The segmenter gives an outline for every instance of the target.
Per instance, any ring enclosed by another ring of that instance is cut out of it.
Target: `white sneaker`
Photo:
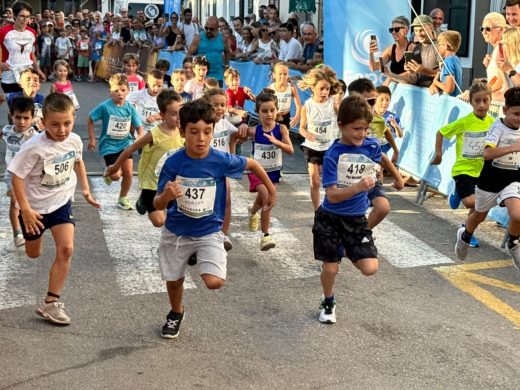
[[[466,259],[468,254],[468,250],[471,246],[462,240],[462,235],[465,231],[465,227],[460,227],[457,232],[457,239],[455,247],[455,252],[457,256],[460,260],[464,260]]]
[[[508,254],[512,257],[513,264],[519,271],[520,269],[520,246],[518,238],[515,242],[515,244],[511,249],[509,246],[509,242],[506,243],[505,247]]]
[[[24,245],[25,244],[25,240],[22,233],[17,233],[14,237],[14,244],[16,247],[20,247]]]
[[[36,313],[46,319],[56,324],[63,325],[70,325],[70,318],[66,314],[64,310],[64,303],[57,301],[46,303],[44,298],[43,303],[36,309]]]
[[[326,298],[323,298],[320,305],[320,313],[319,320],[321,323],[332,324],[336,323],[335,308],[336,304],[335,300],[332,304],[326,304],[325,299]]]

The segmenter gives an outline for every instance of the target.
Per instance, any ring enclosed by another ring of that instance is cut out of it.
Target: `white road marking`
[[[454,263],[454,261],[436,250],[410,233],[388,220],[385,220],[374,229],[375,243],[381,257],[389,262],[394,266],[398,268],[406,268],[424,266],[436,264],[441,264]]]
[[[119,192],[119,183],[113,183],[110,187],[106,185],[101,177],[90,177],[96,200],[103,206],[99,213],[102,222],[105,239],[110,256],[114,261],[117,281],[123,295],[135,295],[162,292],[166,291],[165,284],[161,277],[158,263],[157,254],[161,232],[161,228],[156,228],[152,225],[147,216],[141,216],[134,210],[127,211],[118,209],[116,205]],[[140,191],[137,187],[137,179],[134,178],[130,192],[131,203],[134,204],[136,199],[131,198],[139,195]],[[185,289],[196,287],[189,275],[185,282]]]

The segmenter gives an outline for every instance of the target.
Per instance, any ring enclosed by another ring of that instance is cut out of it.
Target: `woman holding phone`
[[[379,70],[383,71],[385,70],[380,68],[381,64],[386,65],[390,62],[390,71],[394,74],[400,74],[405,72],[404,66],[405,64],[405,52],[413,49],[413,43],[408,41],[407,37],[408,35],[410,23],[408,19],[404,16],[397,16],[392,22],[392,26],[389,30],[395,42],[384,50],[379,60],[374,57],[375,53],[379,51],[377,40],[377,38],[373,35],[370,43],[369,64],[370,70],[373,71]]]
[[[502,37],[503,48],[504,56],[497,56],[497,67],[503,72],[506,77],[507,88],[520,87],[520,27],[513,27],[503,32]]]

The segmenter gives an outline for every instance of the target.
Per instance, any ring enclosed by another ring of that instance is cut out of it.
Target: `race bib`
[[[482,157],[485,144],[485,139],[488,131],[483,131],[481,132],[464,132],[464,135],[462,149],[462,157],[467,158],[473,159]]]
[[[180,198],[176,198],[178,210],[187,216],[193,218],[200,218],[211,215],[213,212],[216,194],[216,181],[212,178],[188,178],[177,176],[181,186],[183,194]]]
[[[215,149],[223,152],[230,153],[230,151],[229,147],[231,131],[229,130],[225,130],[214,134],[212,146]]]
[[[281,170],[282,166],[282,150],[274,145],[268,145],[255,143],[254,159],[260,163],[266,172]]]
[[[44,42],[46,46],[50,46],[52,45],[52,41],[51,37],[45,37],[44,40]]]
[[[110,114],[109,122],[107,128],[107,134],[110,138],[117,139],[122,139],[126,138],[129,133],[131,125],[131,121],[130,118],[126,118],[118,117]]]
[[[171,149],[161,156],[161,157],[158,161],[155,168],[155,176],[158,177],[159,177],[162,169],[167,159],[174,154],[177,150],[178,149]]]
[[[330,145],[332,139],[334,135],[333,132],[333,125],[332,120],[324,120],[326,121],[321,121],[309,124],[308,130],[311,134],[315,135],[316,139],[315,141],[318,145],[319,150],[326,150]]]
[[[79,103],[75,94],[73,91],[67,91],[66,90],[65,95],[69,96],[69,99],[70,97],[72,101],[76,110],[78,110],[80,107]]]
[[[80,42],[80,49],[81,51],[85,51],[89,49],[89,43],[87,42]]]
[[[493,160],[492,165],[493,166],[500,169],[513,170],[518,170],[520,166],[520,152],[513,152],[500,157]],[[505,137],[501,138],[498,147],[504,147],[512,145],[516,143],[518,138],[513,136],[514,137]]]
[[[102,48],[102,43],[100,42],[96,42],[94,48],[96,51],[100,51]]]
[[[377,164],[365,155],[357,154],[350,154],[346,153],[339,156],[337,168],[337,186],[340,188],[345,188],[353,186],[366,176],[371,176],[375,177],[379,164]]]
[[[138,113],[141,119],[144,124],[144,127],[145,131],[149,131],[149,130],[157,125],[160,121],[156,121],[149,123],[147,119],[152,115],[154,115],[158,113],[159,112],[158,108],[152,107],[146,107],[138,105],[137,108]]]
[[[290,111],[291,105],[292,92],[288,91],[290,92],[276,93],[276,94],[278,101],[278,109],[281,114],[284,114]]]
[[[139,87],[139,83],[134,81],[135,82],[129,82],[129,91],[132,92],[137,91]]]
[[[12,159],[19,150],[20,149],[20,145],[15,145],[11,144],[10,146],[9,143],[6,147],[5,163],[7,167],[9,165]]]
[[[53,188],[62,186],[70,180],[70,176],[73,171],[76,154],[74,150],[64,155],[53,158],[48,160],[44,160],[44,169],[41,182],[42,186]]]

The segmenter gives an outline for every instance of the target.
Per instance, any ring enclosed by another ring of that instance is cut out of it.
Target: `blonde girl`
[[[292,85],[289,80],[289,67],[283,62],[277,62],[273,68],[273,83],[268,87],[273,90],[278,100],[279,114],[284,119],[280,122],[288,128],[295,127],[300,119],[301,107],[302,109],[301,101],[296,86]],[[291,108],[293,100],[296,108],[295,116],[291,119],[290,115]]]
[[[60,59],[61,60],[56,60],[53,66],[53,71],[56,81],[52,85],[50,91],[52,93],[62,93],[68,95],[72,100],[74,104],[76,110],[79,109],[79,104],[76,96],[73,89],[72,82],[68,78],[71,73],[71,69],[68,62]]]

